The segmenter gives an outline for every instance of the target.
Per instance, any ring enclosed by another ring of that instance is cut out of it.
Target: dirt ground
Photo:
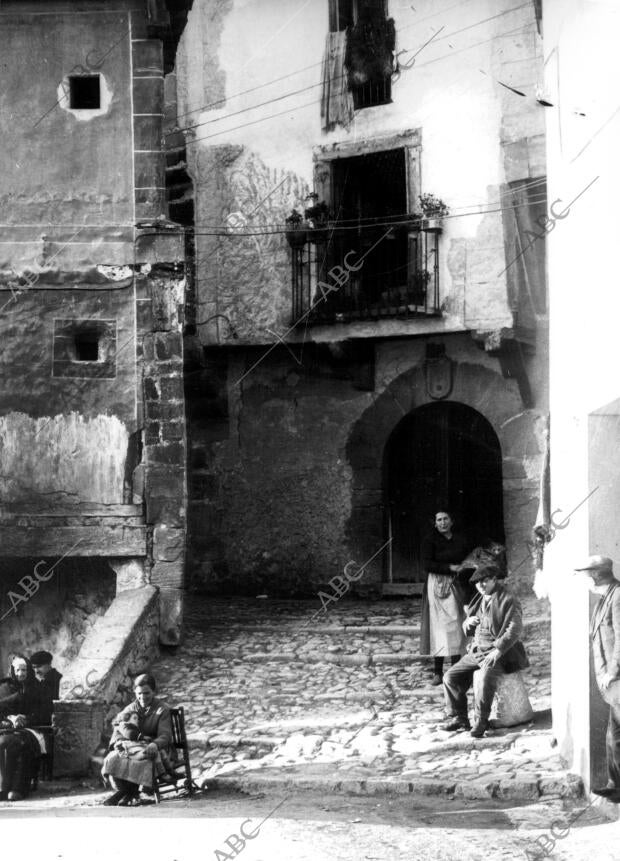
[[[556,799],[517,807],[497,801],[471,802],[425,797],[327,797],[304,791],[280,798],[226,792],[202,793],[190,799],[173,799],[132,809],[101,807],[102,793],[83,786],[71,796],[63,795],[5,806],[0,812],[0,827],[11,848],[19,846],[20,858],[42,861],[85,861],[117,861],[148,854],[149,861],[223,861],[242,856],[244,861],[388,861],[432,859],[436,861],[498,861],[544,857],[536,847],[544,844],[553,861],[620,861],[620,823],[608,821],[601,806],[590,807],[571,826],[570,822],[585,806],[584,800],[573,805]],[[552,844],[551,827],[556,835],[564,835]]]

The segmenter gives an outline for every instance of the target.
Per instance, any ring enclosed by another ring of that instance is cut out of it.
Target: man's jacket
[[[529,661],[524,647],[520,639],[523,628],[522,619],[522,608],[519,600],[499,582],[490,604],[491,622],[491,633],[494,639],[492,647],[498,649],[502,657],[497,663],[507,674],[529,667]],[[465,621],[463,628],[468,636],[474,632],[475,627],[468,626]],[[479,615],[482,609],[482,602],[476,611]]]
[[[594,665],[596,677],[599,684],[602,677],[605,673],[609,673],[614,681],[620,679],[620,585],[619,581],[614,581],[609,587],[608,591],[600,599],[593,614],[590,627],[590,634],[592,642]]]

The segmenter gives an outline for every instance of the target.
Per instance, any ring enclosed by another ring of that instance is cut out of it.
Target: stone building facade
[[[185,296],[185,231],[167,220],[165,157],[163,145],[164,83],[190,3],[134,0],[40,2],[11,0],[0,8],[0,43],[4,80],[0,126],[4,143],[0,157],[2,220],[0,231],[0,527],[0,662],[4,668],[10,652],[49,648],[67,678],[81,648],[111,613],[130,639],[134,621],[130,609],[142,600],[120,602],[129,610],[121,615],[113,606],[125,592],[158,589],[156,641],[177,644],[181,631],[186,519],[186,458],[182,331]],[[101,648],[96,656],[110,669],[116,657]]]
[[[195,216],[195,282],[186,338],[190,463],[188,583],[211,593],[310,595],[352,561],[372,560],[357,588],[370,594],[420,591],[420,541],[439,502],[454,508],[458,522],[477,542],[490,538],[506,542],[510,567],[520,589],[531,583],[533,565],[527,547],[538,509],[540,479],[547,443],[547,319],[544,238],[526,250],[527,233],[546,212],[544,109],[536,97],[543,71],[539,5],[475,2],[439,13],[430,4],[323,0],[293,12],[284,0],[196,0],[177,57],[177,134],[184,134]],[[421,221],[420,195],[436,195],[450,208],[439,229]],[[294,208],[303,221],[285,221]]]

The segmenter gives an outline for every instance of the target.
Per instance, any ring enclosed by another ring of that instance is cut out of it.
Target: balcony
[[[439,316],[439,232],[424,232],[419,229],[419,223],[389,225],[385,221],[381,224],[358,224],[351,227],[333,226],[290,232],[288,236],[292,251],[292,324],[306,321],[308,325],[315,325],[379,320],[391,318],[407,319],[422,316]]]

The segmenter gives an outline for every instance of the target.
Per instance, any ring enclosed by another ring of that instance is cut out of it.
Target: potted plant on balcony
[[[418,197],[422,213],[421,228],[427,232],[441,232],[443,227],[443,219],[448,215],[450,211],[447,205],[439,198],[432,194],[428,193]]]
[[[329,209],[326,203],[318,200],[318,195],[315,191],[306,196],[306,200],[313,201],[312,205],[308,207],[304,210],[304,215],[309,228],[308,235],[308,239],[315,242],[320,241],[325,241],[327,234],[329,215]]]
[[[293,208],[290,215],[285,218],[286,229],[285,236],[291,248],[301,248],[306,243],[307,237],[307,228],[308,226],[300,212]]]

